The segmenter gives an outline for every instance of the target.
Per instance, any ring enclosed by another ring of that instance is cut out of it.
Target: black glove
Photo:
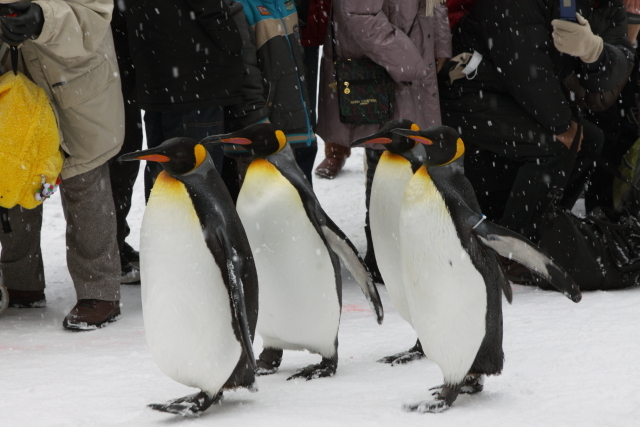
[[[19,45],[26,40],[38,38],[42,30],[44,22],[44,18],[42,9],[38,4],[24,1],[17,2],[8,4],[4,7],[19,15],[15,17],[7,17],[9,16],[0,17],[0,39],[10,45]]]

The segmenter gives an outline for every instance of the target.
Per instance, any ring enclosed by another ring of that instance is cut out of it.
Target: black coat
[[[547,130],[555,135],[560,134],[569,129],[572,113],[560,83],[573,72],[579,75],[581,85],[590,92],[608,91],[626,79],[631,71],[634,56],[631,45],[626,35],[626,14],[621,0],[600,1],[598,8],[594,8],[592,0],[577,0],[577,10],[590,22],[591,30],[605,41],[602,57],[593,64],[585,64],[578,58],[560,53],[553,44],[551,21],[560,17],[558,0],[479,0],[453,31],[453,54],[477,51],[483,55],[483,60],[478,68],[478,72],[472,80],[464,79],[456,80],[451,88],[447,88],[441,96],[459,96],[464,93],[478,93],[482,90],[510,95]]]
[[[235,22],[229,14],[229,5],[221,0],[127,0],[126,11],[132,57],[136,70],[139,102],[141,109],[155,111],[180,111],[217,106],[231,105],[239,102],[243,77],[242,48],[242,39]]]

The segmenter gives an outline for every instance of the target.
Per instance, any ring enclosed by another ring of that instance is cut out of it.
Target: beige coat
[[[35,2],[42,7],[45,20],[40,36],[35,40],[25,42],[20,49],[24,62],[20,67],[26,67],[26,74],[48,94],[57,113],[62,135],[62,147],[68,156],[65,160],[62,172],[63,180],[89,171],[103,164],[119,152],[124,136],[124,107],[110,24],[111,16],[114,4],[112,0],[40,0]],[[8,51],[2,61],[5,70],[10,70]],[[10,3],[10,0],[0,0],[0,3]]]
[[[366,56],[386,69],[396,83],[396,106],[393,118],[411,119],[422,128],[441,124],[439,100],[436,73],[436,58],[451,58],[451,41],[446,7],[438,1],[433,16],[426,16],[425,9],[426,0],[333,0],[337,57],[343,59],[360,59]],[[347,146],[351,141],[379,131],[380,125],[348,125],[340,122],[332,56],[331,27],[327,32],[321,64],[317,132],[325,141]],[[411,85],[400,83],[411,81]]]

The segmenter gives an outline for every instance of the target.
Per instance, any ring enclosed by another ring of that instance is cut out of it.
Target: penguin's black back
[[[429,167],[428,172],[445,202],[457,231],[458,236],[463,247],[469,255],[473,264],[484,279],[487,292],[487,306],[485,324],[486,333],[469,373],[490,375],[498,374],[503,370],[504,354],[502,347],[503,331],[502,308],[502,291],[506,278],[499,264],[498,257],[493,251],[482,244],[468,225],[463,216],[467,215],[469,208],[480,215],[481,211],[471,184],[464,175],[462,164],[463,157],[446,166]]]

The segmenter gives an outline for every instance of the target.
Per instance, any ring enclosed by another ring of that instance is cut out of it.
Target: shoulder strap
[[[576,162],[578,149],[580,142],[580,137],[582,133],[582,125],[579,119],[577,121],[577,130],[568,152],[565,156],[561,170],[562,175],[558,180],[554,189],[550,192],[551,202],[551,208],[558,205],[564,196],[564,190],[569,182],[570,176]]]

